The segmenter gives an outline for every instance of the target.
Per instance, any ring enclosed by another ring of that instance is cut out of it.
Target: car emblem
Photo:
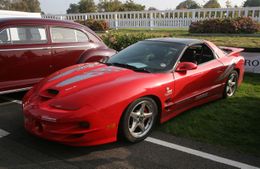
[[[174,92],[173,91],[170,87],[166,87],[166,91],[165,95],[168,96],[166,95],[170,95]]]

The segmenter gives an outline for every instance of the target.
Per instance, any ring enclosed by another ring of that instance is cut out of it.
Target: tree
[[[38,0],[25,0],[25,1],[27,5],[28,11],[31,12],[41,12],[40,3]]]
[[[79,13],[79,4],[71,3],[69,8],[66,10],[67,14],[74,13]]]
[[[100,0],[98,4],[98,11],[101,12],[111,12],[120,11],[122,8],[122,2],[118,0]]]
[[[260,0],[247,0],[245,1],[243,6],[246,7],[255,7],[260,6]]]
[[[150,7],[149,6],[148,11],[154,11],[158,10],[158,9],[154,7]]]
[[[29,12],[41,12],[40,3],[38,0],[22,0],[19,2],[11,3],[10,6],[10,10],[20,11]]]
[[[9,10],[10,9],[10,5],[11,5],[9,0],[0,0],[0,9]]]
[[[206,8],[221,8],[220,4],[219,4],[218,0],[210,0],[207,2],[206,3],[203,7]]]
[[[40,3],[38,0],[22,0],[18,2],[11,3],[10,0],[0,0],[0,9],[11,10],[19,11],[30,12],[41,12]]]
[[[230,0],[226,0],[225,4],[226,2],[226,7],[229,8],[231,8],[232,7],[231,2]]]
[[[94,0],[80,0],[79,4],[78,2],[79,8],[79,12],[81,13],[96,12],[96,8],[97,8],[95,4]]]
[[[145,6],[140,4],[135,3],[133,0],[128,0],[121,6],[120,11],[143,11],[145,8]]]
[[[201,7],[194,1],[192,0],[185,0],[185,1],[180,3],[176,8],[177,9],[196,9]]]

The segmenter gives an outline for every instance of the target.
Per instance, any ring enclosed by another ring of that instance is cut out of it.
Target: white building
[[[41,14],[39,13],[34,13],[24,12],[14,11],[4,10],[0,10],[0,18],[9,18],[18,17],[22,17],[37,18],[41,18]]]

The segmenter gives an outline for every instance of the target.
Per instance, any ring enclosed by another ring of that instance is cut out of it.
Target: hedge
[[[76,22],[86,26],[93,30],[94,31],[105,31],[109,29],[109,27],[108,23],[104,20],[97,20],[89,19],[85,21],[76,21]]]
[[[248,17],[241,17],[237,18],[233,18],[217,19],[212,19],[194,22],[192,22],[189,28],[189,32],[192,33],[230,33],[234,34],[245,33],[255,33],[259,31],[260,31],[260,26],[258,22],[252,20],[252,18]]]
[[[101,37],[106,45],[107,45],[111,48],[115,49],[115,50],[119,51],[139,41],[151,38],[155,38],[159,36],[157,35],[141,33],[133,34],[123,33],[119,33],[111,31],[111,32],[101,35]],[[163,37],[163,35],[162,35],[158,37]]]

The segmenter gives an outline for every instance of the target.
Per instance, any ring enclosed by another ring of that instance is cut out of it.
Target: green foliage
[[[235,96],[231,98],[219,100],[187,111],[175,118],[160,126],[160,130],[174,135],[193,139],[212,144],[225,146],[238,151],[248,152],[260,156],[260,115],[259,111],[260,107],[260,76],[257,74],[245,74],[245,78],[244,81],[238,90]]]
[[[122,2],[118,0],[100,0],[97,6],[98,6],[98,11],[101,12],[111,12],[120,11],[120,10],[122,6]]]
[[[219,0],[210,0],[207,2],[206,3],[203,7],[206,8],[221,8],[221,6],[218,1]]]
[[[253,7],[260,6],[260,0],[246,0],[244,3],[244,7]]]
[[[79,5],[78,3],[79,7],[79,12],[81,13],[96,12],[96,6],[94,0],[80,0]]]
[[[158,9],[154,7],[150,7],[149,6],[148,11],[154,11],[158,10]]]
[[[102,40],[103,38],[104,43],[108,45],[109,47],[114,49],[118,51],[119,51],[139,41],[146,39],[158,37],[158,36],[151,34],[141,33],[137,33],[131,34],[123,33],[113,32],[112,30],[112,32],[101,35]]]
[[[81,0],[77,3],[71,3],[69,7],[66,12],[68,13],[66,14],[75,13],[85,13],[96,12],[97,7],[96,6],[94,0]]]
[[[229,8],[233,7],[232,6],[231,1],[230,0],[226,0],[225,4],[226,2],[226,7]]]
[[[201,7],[194,1],[192,0],[185,0],[185,1],[180,3],[176,8],[177,9],[196,9]]]
[[[108,23],[104,20],[98,20],[88,19],[90,20],[82,21],[75,21],[77,22],[88,27],[94,31],[105,31],[109,29],[109,27]]]
[[[66,12],[68,13],[66,14],[79,13],[79,4],[71,3],[69,8],[68,8]]]
[[[9,0],[0,0],[0,9],[9,10],[10,10],[11,5]]]
[[[21,11],[28,12],[41,12],[40,3],[38,0],[22,0],[19,2],[11,3],[10,1],[6,0],[1,0],[0,3],[0,9],[9,10]]]
[[[101,12],[108,12],[125,11],[141,11],[145,9],[145,6],[140,4],[135,3],[133,0],[128,0],[124,3],[118,0],[100,0],[97,6],[98,6],[98,11]]]
[[[143,11],[145,8],[145,6],[140,4],[135,3],[133,0],[127,0],[129,1],[125,1],[127,2],[123,4],[121,8],[121,11]]]
[[[27,6],[27,11],[34,12],[41,12],[40,3],[38,0],[23,0],[26,2]]]
[[[230,19],[232,18],[220,19],[213,19],[200,21],[194,22],[190,25],[189,30],[190,33],[231,33],[235,34],[240,33],[255,33],[259,31],[260,31],[260,27],[259,23],[256,22],[251,19],[252,18],[246,17],[239,17],[241,18]]]

